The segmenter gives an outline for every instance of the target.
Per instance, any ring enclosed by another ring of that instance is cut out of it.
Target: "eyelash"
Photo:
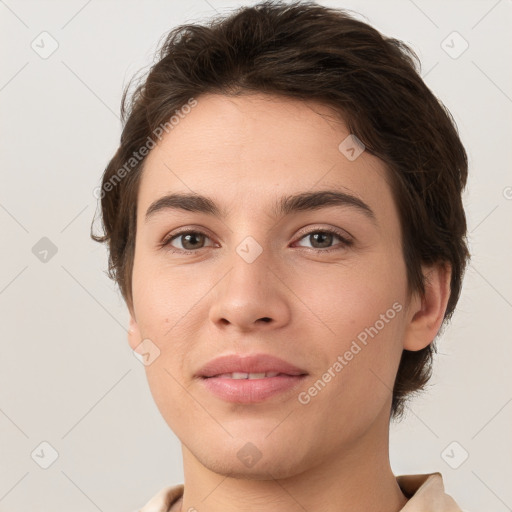
[[[200,230],[185,230],[181,232],[172,234],[173,235],[167,237],[159,244],[160,248],[167,248],[172,253],[179,253],[184,255],[193,254],[206,247],[204,247],[194,250],[189,250],[172,248],[170,244],[173,240],[182,236],[190,234],[199,234],[209,238],[207,234]],[[315,233],[331,234],[340,239],[342,247],[349,247],[353,245],[353,241],[344,236],[341,232],[332,228],[326,228],[324,229],[314,229],[302,234],[298,241],[299,241]],[[310,248],[305,248],[315,251],[325,253],[340,250],[340,247],[334,246],[326,249]]]

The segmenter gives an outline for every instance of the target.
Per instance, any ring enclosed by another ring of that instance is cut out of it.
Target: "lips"
[[[237,375],[231,378],[250,378],[260,378],[264,377],[253,377],[257,374],[267,374],[266,377],[273,377],[279,374],[294,376],[305,375],[306,371],[277,357],[267,354],[256,354],[246,355],[232,354],[216,358],[206,364],[197,372],[196,376],[204,378],[209,378],[219,376]],[[245,377],[240,374],[248,374]],[[272,373],[276,375],[267,375]]]
[[[272,397],[286,393],[290,394],[306,378],[307,372],[300,368],[279,358],[265,354],[245,355],[232,355],[222,356],[211,361],[201,368],[196,375],[205,390],[226,402],[252,404],[265,401]]]
[[[288,375],[283,373],[275,372],[261,372],[257,373],[235,372],[227,373],[214,376],[220,378],[229,378],[237,380],[246,379],[252,380],[256,379],[267,378],[275,377],[279,375]]]

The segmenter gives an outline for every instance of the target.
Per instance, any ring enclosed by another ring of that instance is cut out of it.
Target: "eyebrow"
[[[358,211],[375,223],[376,219],[374,212],[366,203],[359,198],[349,193],[329,190],[305,192],[282,197],[273,205],[272,211],[275,216],[285,216],[295,212],[310,211],[333,206],[349,207]],[[156,213],[171,210],[179,210],[206,214],[225,219],[227,215],[226,211],[221,209],[211,198],[194,193],[171,193],[154,201],[146,211],[145,219],[147,223]]]

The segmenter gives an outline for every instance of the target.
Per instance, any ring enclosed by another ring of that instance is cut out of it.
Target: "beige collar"
[[[401,475],[396,478],[399,485],[402,491],[409,500],[400,512],[440,512],[462,512],[452,497],[446,494],[445,491],[441,473],[437,473],[410,475]],[[180,512],[181,499],[184,489],[184,484],[162,488],[156,495],[154,495],[139,512]]]

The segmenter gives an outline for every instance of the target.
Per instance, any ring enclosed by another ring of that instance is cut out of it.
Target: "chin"
[[[284,443],[282,438],[277,437],[274,442],[253,436],[254,442],[249,441],[250,437],[232,438],[224,443],[208,443],[194,446],[187,443],[189,448],[194,448],[193,454],[200,464],[215,473],[237,479],[258,480],[267,480],[280,479],[292,477],[304,471],[308,465],[307,453],[300,453],[300,443],[291,444]]]
[[[295,476],[301,472],[300,468],[286,456],[281,457],[274,453],[271,459],[262,458],[251,467],[246,467],[239,461],[237,457],[223,457],[216,458],[212,456],[208,456],[199,458],[200,463],[214,473],[232,478],[243,480],[251,480],[270,481],[276,479],[283,479]]]

